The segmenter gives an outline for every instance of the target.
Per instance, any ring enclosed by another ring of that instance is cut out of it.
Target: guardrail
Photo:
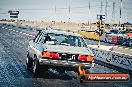
[[[111,69],[111,67],[120,71],[123,71],[123,73],[125,69],[127,71],[131,73],[132,73],[132,55],[125,54],[117,52],[112,51],[108,51],[96,48],[94,48],[90,47],[91,50],[93,51],[94,55],[95,62],[97,62],[103,65],[107,65],[109,68],[109,65]]]
[[[95,31],[83,31],[77,30],[79,31],[75,30],[65,30],[68,32],[72,32],[77,33],[81,35],[82,35],[82,37],[93,40],[97,40],[98,41],[100,37],[99,36],[96,32],[95,34]]]

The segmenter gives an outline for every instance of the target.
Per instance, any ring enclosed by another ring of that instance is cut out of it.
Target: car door
[[[43,44],[44,46],[45,34],[43,32],[39,37],[37,41],[34,43],[36,51],[35,49],[35,53],[38,59],[40,57],[42,52],[44,48]]]
[[[30,57],[34,58],[34,54],[35,54],[37,49],[36,48],[37,45],[36,45],[41,34],[41,32],[39,32],[37,36],[32,40],[29,42],[28,48],[28,52]]]

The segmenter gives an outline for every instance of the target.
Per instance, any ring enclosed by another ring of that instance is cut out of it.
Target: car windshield
[[[119,33],[118,32],[118,30],[110,30],[110,33],[115,34]]]
[[[132,33],[132,31],[127,32],[130,33]]]
[[[125,31],[120,31],[119,34],[125,34],[127,32]]]
[[[86,47],[87,46],[83,38],[82,37],[69,35],[57,34],[50,33],[48,34],[51,38],[51,41],[54,41],[54,44],[59,45],[73,46],[78,47]]]

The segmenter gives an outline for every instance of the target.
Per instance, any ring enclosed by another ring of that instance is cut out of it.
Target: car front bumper
[[[86,69],[93,67],[94,67],[94,63],[90,62],[92,63],[85,62],[71,61],[63,60],[59,60],[45,59],[39,59],[39,64],[42,65],[55,66],[60,67],[58,66],[63,67],[65,67],[78,68],[80,64],[85,68],[88,68]]]

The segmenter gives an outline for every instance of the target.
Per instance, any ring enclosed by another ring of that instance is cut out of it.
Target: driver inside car
[[[45,38],[44,43],[46,43],[46,41],[51,41],[51,37],[47,34]]]

